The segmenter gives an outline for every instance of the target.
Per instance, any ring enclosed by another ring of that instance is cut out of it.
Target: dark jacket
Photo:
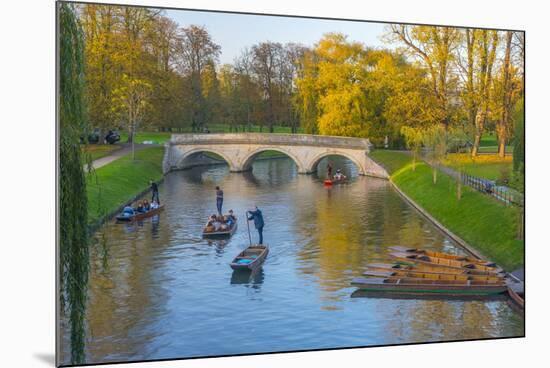
[[[258,208],[256,211],[248,211],[249,217],[248,215],[248,220],[254,220],[254,224],[256,229],[262,228],[264,226],[264,222],[263,218],[262,213]]]
[[[158,186],[156,182],[152,182],[151,185],[151,189],[153,193],[158,192]]]

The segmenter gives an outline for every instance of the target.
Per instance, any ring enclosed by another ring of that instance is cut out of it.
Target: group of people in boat
[[[129,217],[133,216],[140,213],[145,213],[151,210],[156,209],[160,207],[160,201],[158,188],[158,184],[151,179],[149,182],[152,194],[151,203],[146,199],[142,201],[138,202],[137,206],[135,208],[129,205],[125,206],[122,212],[122,216]]]
[[[216,205],[218,214],[212,214],[209,218],[206,228],[207,232],[226,231],[236,222],[236,217],[235,217],[232,209],[230,209],[228,215],[222,215],[223,200],[224,196],[223,191],[219,186],[215,186],[216,200]],[[259,234],[259,244],[263,244],[263,235],[264,219],[261,211],[256,205],[255,208],[246,212],[247,221],[254,221],[254,225]]]
[[[345,180],[347,177],[342,173],[341,169],[337,169],[336,172],[336,173],[333,177],[332,173],[333,167],[332,169],[332,164],[329,162],[327,165],[327,179],[339,181]]]
[[[158,202],[154,200],[150,203],[146,198],[145,200],[138,202],[137,207],[134,208],[130,206],[129,205],[124,207],[123,212],[122,210],[123,215],[128,217],[141,213],[145,213],[151,210],[157,209],[160,206]]]
[[[210,232],[227,231],[233,227],[237,220],[234,214],[233,210],[229,210],[228,215],[214,214],[210,216],[206,226],[206,232]]]

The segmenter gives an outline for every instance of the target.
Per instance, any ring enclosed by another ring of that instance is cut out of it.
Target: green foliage
[[[415,167],[418,154],[422,146],[422,143],[424,138],[422,129],[415,128],[407,126],[402,126],[400,133],[405,137],[406,147],[412,151],[413,155],[412,169],[415,170]]]
[[[87,225],[87,209],[86,184],[84,176],[79,138],[87,126],[84,86],[84,48],[82,32],[78,23],[73,6],[66,3],[59,3],[58,13],[59,21],[59,118],[60,130],[59,153],[59,196],[60,200],[59,213],[60,222],[59,251],[60,256],[59,271],[60,293],[62,312],[68,307],[69,313],[71,353],[71,363],[76,364],[84,363],[85,358],[84,348],[85,342],[85,315],[89,269],[89,255]]]
[[[134,197],[148,187],[149,179],[158,180],[162,177],[162,162],[164,151],[164,147],[151,147],[136,152],[135,156],[135,160],[132,160],[131,155],[127,155],[108,164],[96,170],[94,176],[87,176],[87,196],[89,204],[88,211],[89,222],[93,223],[100,219],[105,213],[110,213],[121,205]]]
[[[513,168],[514,172],[523,171],[525,164],[525,143],[524,120],[524,100],[525,99],[521,98],[516,105],[513,118],[515,123],[515,131],[513,145]]]

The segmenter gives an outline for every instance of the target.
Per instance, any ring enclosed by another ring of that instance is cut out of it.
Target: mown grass
[[[89,157],[91,161],[107,156],[113,152],[121,148],[121,146],[117,144],[110,145],[106,144],[89,144],[85,145],[81,145],[82,151],[82,159],[85,163]]]
[[[135,136],[135,143],[142,143],[145,141],[151,141],[155,144],[163,144],[170,139],[172,133],[168,132],[138,132]],[[120,136],[121,138],[120,142],[127,143],[128,139],[128,132],[120,132]]]
[[[400,189],[452,232],[456,234],[478,250],[489,259],[494,261],[510,272],[523,264],[524,250],[524,242],[516,239],[519,220],[519,209],[515,207],[509,207],[483,194],[466,187],[462,187],[462,196],[460,201],[457,197],[457,187],[456,180],[439,171],[437,184],[433,184],[432,177],[432,169],[424,162],[418,163],[413,172],[410,157],[401,152],[375,151],[370,156],[389,170],[391,174],[391,179]]]
[[[122,157],[96,170],[94,174],[87,174],[88,215],[90,223],[94,223],[103,216],[110,213],[115,210],[124,203],[130,200],[148,187],[150,179],[159,180],[162,176],[162,162],[164,151],[164,147],[152,147],[135,152],[136,159],[132,161],[131,154]]]

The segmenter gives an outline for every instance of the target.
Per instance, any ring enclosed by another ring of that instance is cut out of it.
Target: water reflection
[[[389,261],[386,246],[400,244],[462,253],[455,245],[402,200],[386,181],[358,176],[355,166],[346,160],[331,158],[334,167],[342,167],[351,182],[328,189],[323,186],[325,161],[320,162],[317,175],[299,175],[294,163],[289,158],[255,162],[252,173],[229,173],[228,166],[200,167],[169,174],[159,189],[166,208],[158,217],[144,220],[141,224],[107,224],[95,236],[102,239],[93,247],[87,319],[88,330],[86,355],[88,363],[231,354],[458,339],[523,335],[523,320],[502,300],[479,301],[358,298],[350,284],[351,278],[360,276],[368,262]],[[244,217],[245,211],[258,204],[265,217],[264,239],[270,246],[270,253],[262,268],[253,274],[233,273],[228,263],[249,243]],[[201,238],[206,217],[215,211],[215,185],[220,185],[225,193],[224,209],[232,208],[239,218],[239,228],[231,239],[210,240]],[[236,315],[246,315],[254,340],[242,333],[243,323]]]

